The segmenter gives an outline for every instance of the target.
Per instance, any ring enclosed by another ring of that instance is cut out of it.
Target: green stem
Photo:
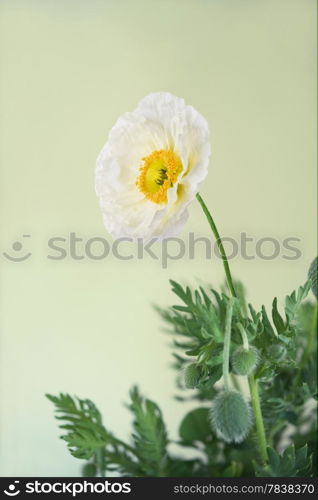
[[[102,448],[98,448],[95,453],[96,464],[98,472],[99,477],[105,477],[106,467],[105,459],[104,454],[104,448],[100,447]]]
[[[249,349],[249,343],[247,335],[245,330],[242,324],[241,323],[237,323],[237,326],[240,331],[242,339],[244,349],[247,350]]]
[[[216,240],[220,254],[222,258],[228,286],[233,297],[237,296],[235,291],[228,261],[224,247],[215,223],[211,214],[205,203],[199,193],[197,193],[196,197],[201,206],[211,228]]]
[[[226,317],[225,332],[224,336],[223,357],[223,372],[224,386],[226,391],[230,390],[229,362],[230,354],[231,332],[232,317],[233,307],[233,299],[230,299],[227,304]]]
[[[258,390],[258,385],[257,381],[254,376],[255,375],[250,375],[248,378],[250,394],[255,418],[255,424],[258,437],[259,454],[261,459],[264,464],[268,461],[267,444],[265,431],[262,414],[260,400]],[[242,324],[238,323],[237,325],[240,331],[242,337],[243,345],[244,349],[249,350],[249,343],[247,335],[245,330]]]
[[[255,420],[260,457],[264,464],[268,461],[266,437],[258,391],[257,382],[252,374],[248,378],[250,392]],[[205,203],[199,193],[197,193],[196,197],[201,206],[214,235],[221,255],[228,285],[232,297],[237,297],[234,286],[226,253],[221,239],[215,223],[211,214]],[[225,388],[229,387],[229,359],[224,359],[224,358],[229,357],[230,339],[230,334],[227,336],[225,331],[223,361],[223,371]],[[229,344],[225,347],[226,340]],[[232,318],[232,309],[231,311],[231,320]],[[244,333],[246,335],[245,330]]]
[[[255,379],[254,375],[250,375],[248,378],[250,392],[255,419],[255,422],[258,439],[259,452],[261,460],[264,465],[268,461],[267,446],[266,436],[265,431],[261,409],[257,380]]]

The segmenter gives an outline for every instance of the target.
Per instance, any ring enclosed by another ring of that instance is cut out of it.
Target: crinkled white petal
[[[184,100],[165,92],[151,94],[142,99],[134,112],[126,113],[119,118],[109,134],[108,139],[97,159],[96,172],[96,192],[99,198],[105,228],[116,238],[124,237],[139,238],[148,241],[153,238],[163,239],[178,234],[183,228],[188,216],[188,205],[194,198],[207,174],[210,154],[209,133],[207,121],[194,108],[185,104]],[[143,158],[160,149],[173,150],[181,159],[182,167],[177,182],[167,191],[167,204],[157,204],[147,199],[137,188],[136,181]]]

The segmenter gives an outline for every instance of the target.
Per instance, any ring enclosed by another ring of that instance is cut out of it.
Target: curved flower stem
[[[223,354],[223,374],[225,392],[230,390],[229,362],[230,353],[231,333],[232,318],[233,306],[233,297],[228,302],[227,306],[226,315],[226,319],[224,339]]]
[[[249,349],[249,343],[247,335],[243,326],[241,323],[237,323],[237,326],[240,331],[242,339],[244,349],[247,350]]]
[[[215,237],[218,248],[222,257],[223,263],[224,268],[228,285],[232,296],[235,297],[237,296],[235,290],[230,270],[228,261],[224,247],[215,223],[210,212],[202,198],[197,192],[196,197],[201,206],[210,226]]]
[[[252,374],[248,378],[251,398],[255,420],[260,458],[263,463],[268,462],[267,443],[261,408],[257,381]],[[224,247],[215,223],[211,214],[205,203],[199,193],[197,193],[196,197],[202,208],[214,235],[221,255],[228,285],[232,297],[237,297],[232,278],[228,261]],[[225,358],[229,356],[230,340],[230,334],[227,336],[227,327],[226,330],[224,339],[223,375],[224,377],[225,389],[229,388],[229,362]],[[248,338],[243,338],[243,343]],[[231,310],[231,320],[232,318],[232,308]],[[242,335],[244,334],[240,329]],[[227,314],[227,320],[229,315]],[[245,330],[244,333],[246,336]]]
[[[255,419],[256,430],[257,432],[258,442],[260,458],[263,464],[264,464],[268,461],[267,446],[266,436],[265,431],[261,409],[260,401],[259,397],[257,380],[255,379],[254,375],[250,375],[248,378],[250,392]]]

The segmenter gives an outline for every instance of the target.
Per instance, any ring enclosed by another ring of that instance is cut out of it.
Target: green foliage
[[[311,288],[312,292],[316,298],[317,300],[317,293],[318,295],[317,288],[317,281],[318,261],[318,257],[316,257],[311,264],[308,273],[308,278],[311,282]]]
[[[139,393],[136,387],[131,390],[131,403],[130,408],[134,416],[134,423],[133,421],[134,430],[133,437],[136,453],[140,462],[141,468],[144,475],[155,476],[160,476],[164,474],[165,466],[167,455],[167,435],[165,425],[162,418],[161,412],[157,404],[152,401],[147,399],[143,399]]]
[[[280,455],[272,448],[268,448],[269,463],[264,467],[255,464],[255,475],[259,477],[306,477],[311,475],[312,465],[312,457],[308,455],[308,449],[306,445],[295,451],[295,447],[291,445]]]
[[[130,408],[135,418],[134,423],[133,446],[127,444],[117,438],[103,426],[101,416],[95,405],[89,400],[82,400],[63,393],[58,396],[47,395],[48,399],[54,403],[57,414],[56,418],[64,422],[59,428],[68,431],[61,438],[67,442],[70,452],[74,457],[82,459],[93,459],[82,472],[88,476],[97,474],[103,476],[107,470],[115,471],[124,475],[142,476],[147,475],[158,475],[162,473],[166,457],[166,447],[167,441],[165,428],[160,411],[156,404],[149,400],[142,398],[135,387],[131,392],[131,403]]]
[[[97,473],[97,468],[95,464],[90,462],[89,462],[85,464],[82,469],[82,476],[85,477],[96,477]]]
[[[317,473],[311,462],[316,463],[316,407],[317,383],[316,328],[317,304],[305,300],[312,284],[311,280],[285,298],[283,307],[278,307],[277,298],[273,300],[270,314],[264,305],[259,311],[247,302],[243,285],[235,283],[238,296],[233,308],[230,351],[231,356],[230,373],[235,393],[234,407],[222,404],[213,410],[213,426],[210,421],[211,400],[218,402],[227,395],[222,390],[222,372],[225,320],[229,297],[212,289],[200,287],[194,291],[171,280],[172,289],[180,302],[169,309],[157,309],[168,328],[173,347],[174,367],[177,373],[178,401],[188,400],[197,406],[185,415],[179,427],[179,439],[173,444],[180,447],[180,453],[171,454],[167,432],[160,409],[152,400],[142,397],[137,388],[131,389],[129,409],[133,416],[133,429],[129,444],[115,437],[104,425],[99,411],[92,402],[64,394],[47,397],[54,403],[61,428],[65,432],[62,437],[73,456],[87,462],[82,473],[88,477],[103,476],[109,472],[127,476],[223,477],[253,476],[276,477],[306,476]],[[255,354],[252,377],[258,387],[268,446],[269,463],[262,464],[255,446],[257,441],[255,427],[249,432],[251,423],[250,412],[240,393],[246,370],[239,369],[235,356],[242,351],[244,332],[251,352]],[[182,459],[182,447],[200,454],[200,458]],[[286,449],[284,432],[288,428],[291,437]],[[276,452],[285,447],[281,456]],[[228,422],[234,425],[229,429]]]
[[[201,287],[193,292],[188,287],[184,288],[174,281],[171,282],[173,292],[182,300],[183,304],[174,306],[167,310],[157,309],[161,316],[171,328],[174,336],[173,343],[175,350],[175,366],[179,371],[190,361],[195,361],[196,365],[200,370],[201,375],[198,379],[196,385],[199,391],[198,398],[203,399],[210,399],[214,384],[222,377],[223,345],[223,335],[228,297],[213,290],[209,293]],[[237,303],[233,315],[238,322],[241,318],[240,310]],[[238,341],[241,334],[237,333]]]
[[[47,398],[54,403],[57,412],[56,419],[66,422],[59,427],[68,432],[62,437],[66,442],[71,453],[74,457],[82,459],[89,459],[95,454],[98,449],[102,448],[108,443],[109,437],[107,432],[103,426],[100,413],[94,404],[89,399],[83,400],[78,398],[74,399],[69,394],[61,394],[58,396],[47,395]]]
[[[200,408],[197,408],[191,411],[185,416],[180,425],[179,434],[183,444],[188,445],[198,441],[205,443],[211,441],[212,436],[210,423],[209,422],[209,409],[204,407]]]
[[[193,292],[187,287],[183,288],[180,284],[172,281],[172,290],[184,304],[176,305],[166,310],[157,309],[161,316],[170,327],[169,333],[173,335],[173,346],[175,350],[175,367],[181,374],[181,368],[191,361],[201,367],[201,377],[197,386],[198,392],[197,397],[203,400],[211,398],[211,388],[221,377],[222,373],[220,369],[223,359],[223,333],[225,326],[225,314],[228,298],[224,293],[220,294],[212,289],[205,290],[201,287]],[[231,352],[242,345],[239,323],[243,326],[249,341],[258,351],[259,359],[256,377],[260,379],[273,379],[277,371],[283,368],[297,368],[297,358],[304,343],[300,318],[304,306],[303,302],[310,289],[310,282],[307,283],[285,299],[284,316],[279,312],[276,297],[273,301],[271,319],[263,305],[259,313],[248,303],[248,315],[243,314],[243,310],[247,310],[243,287],[239,287],[241,308],[236,305],[233,312]],[[307,325],[306,336],[309,330]],[[182,389],[182,383],[178,387]]]
[[[304,301],[310,289],[310,281],[286,297],[283,313],[279,312],[277,299],[273,299],[271,316],[264,306],[257,312],[251,304],[247,304],[243,286],[236,284],[241,307],[234,310],[232,329],[231,354],[243,347],[238,324],[242,324],[247,335],[251,348],[256,349],[259,357],[255,376],[258,380],[262,402],[262,406],[269,443],[274,446],[279,443],[283,432],[290,423],[296,426],[294,439],[297,440],[298,431],[304,423],[312,430],[315,426],[315,407],[310,411],[307,403],[316,397],[316,353],[315,320],[317,311],[316,304]],[[179,375],[182,371],[182,367],[190,361],[201,366],[203,375],[201,381],[189,396],[177,396],[178,400],[195,399],[202,401],[211,401],[217,393],[214,383],[222,376],[221,366],[223,359],[223,333],[225,325],[225,312],[228,298],[224,293],[220,294],[212,289],[205,290],[201,287],[195,292],[172,281],[172,290],[183,303],[166,310],[158,310],[162,317],[170,327],[169,333],[173,336],[173,344],[175,361],[174,365]],[[253,446],[253,437],[246,442]],[[184,390],[184,385],[178,384],[179,390]]]

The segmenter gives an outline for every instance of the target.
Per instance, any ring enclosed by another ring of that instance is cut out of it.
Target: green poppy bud
[[[308,273],[308,278],[311,280],[312,284],[311,288],[313,293],[317,299],[317,272],[318,262],[318,258],[316,257],[311,264]]]
[[[186,387],[191,389],[195,388],[198,384],[202,375],[201,370],[196,363],[191,363],[185,368],[184,373],[184,379],[185,385]]]
[[[243,441],[248,434],[252,424],[251,411],[249,404],[244,399],[240,393],[235,391],[226,391],[218,394],[212,403],[212,407],[210,411],[210,419],[212,428],[218,437],[228,443],[239,443]]]
[[[242,345],[236,349],[232,355],[231,360],[231,364],[234,372],[239,375],[248,375],[253,372],[256,368],[259,362],[259,354],[258,350],[254,347],[250,347],[246,350]]]

